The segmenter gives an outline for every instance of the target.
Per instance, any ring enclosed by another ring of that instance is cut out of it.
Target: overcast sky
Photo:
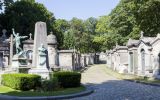
[[[73,18],[74,17],[80,18],[82,19],[86,19],[90,17],[94,17],[98,18],[100,16],[105,15],[110,13],[112,9],[116,7],[116,6],[119,2],[119,0],[35,0],[38,2],[42,3],[46,6],[49,11],[53,12],[55,17],[57,18],[55,19],[64,19],[69,20]]]

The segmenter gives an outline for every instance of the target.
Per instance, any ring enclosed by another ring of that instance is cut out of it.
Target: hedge
[[[5,86],[11,87],[11,88],[19,90],[26,90],[35,89],[35,88],[40,86],[41,84],[41,77],[39,75],[27,74],[19,73],[15,73],[17,74],[3,74],[2,77],[2,84]]]
[[[81,78],[81,74],[76,72],[55,72],[54,74],[53,72],[53,77],[57,77],[57,79],[60,85],[61,86],[65,88],[72,87],[79,87],[80,86]]]
[[[58,88],[59,88],[59,84],[57,78],[55,77],[53,78],[52,78],[49,80],[42,80],[41,85],[41,89],[44,91],[52,91]]]

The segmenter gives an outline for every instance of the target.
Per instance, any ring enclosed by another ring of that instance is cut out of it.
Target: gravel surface
[[[91,67],[90,67],[82,73],[82,83],[86,85],[94,88],[95,90],[95,92],[90,95],[82,97],[70,99],[68,100],[160,100],[160,87],[147,85],[131,82],[117,79],[111,76],[106,74],[104,70],[105,66],[106,65],[95,65]]]

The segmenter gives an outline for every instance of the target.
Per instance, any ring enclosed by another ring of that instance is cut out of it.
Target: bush
[[[61,86],[65,88],[72,87],[79,87],[80,85],[81,78],[81,74],[76,72],[55,72],[53,75],[53,77],[57,77],[58,81],[60,85]]]
[[[45,91],[52,91],[59,87],[58,81],[56,77],[49,80],[46,80],[42,81],[41,86],[42,90]]]
[[[35,88],[40,86],[41,84],[41,77],[38,75],[26,74],[19,73],[15,74],[3,74],[2,77],[2,84],[6,86],[10,87],[14,89],[21,90],[26,90],[35,89]]]

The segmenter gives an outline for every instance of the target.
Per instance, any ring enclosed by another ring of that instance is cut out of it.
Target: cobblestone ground
[[[95,92],[90,95],[87,96],[70,99],[71,100],[160,100],[160,87],[153,86],[140,84],[138,83],[131,82],[120,80],[117,79],[113,77],[106,74],[104,70],[104,66],[106,65],[94,65],[86,70],[82,75],[82,83],[83,83],[92,87],[95,89]]]

